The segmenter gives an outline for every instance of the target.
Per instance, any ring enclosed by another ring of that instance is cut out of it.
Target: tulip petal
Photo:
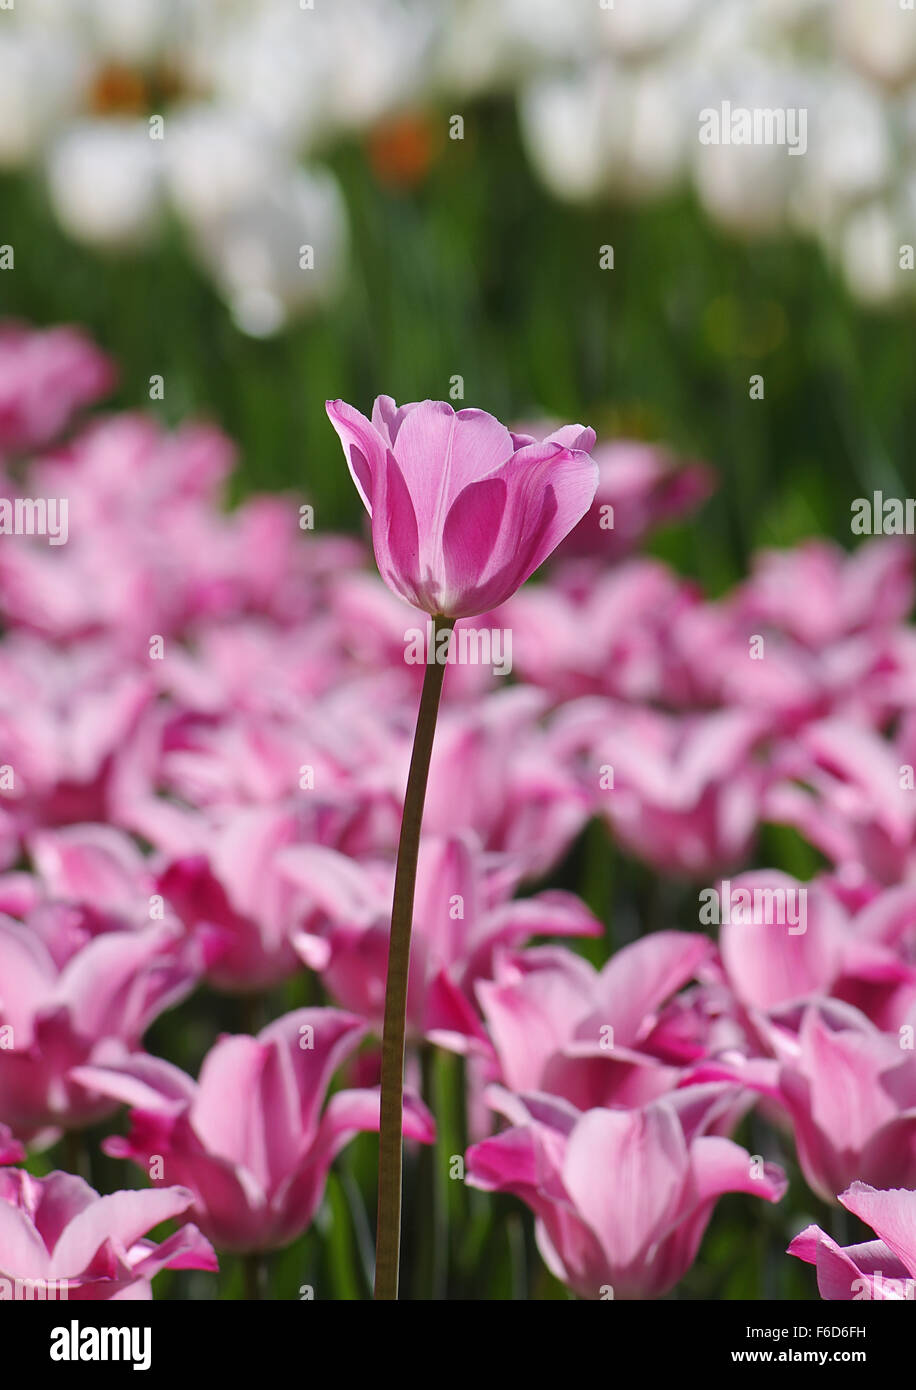
[[[371,518],[379,476],[384,468],[388,450],[385,441],[369,420],[353,407],[341,400],[326,401],[326,411],[340,439],[351,475],[358,492]]]
[[[408,602],[429,611],[435,611],[435,604],[430,608],[428,592],[422,581],[420,562],[420,544],[414,504],[398,464],[391,452],[379,474],[372,524],[372,535],[375,557],[382,579]]]
[[[591,1110],[582,1117],[570,1136],[562,1172],[564,1184],[575,1207],[616,1265],[626,1268],[643,1256],[677,1221],[688,1175],[688,1153],[679,1123],[671,1109],[661,1103],[640,1111]]]
[[[916,1191],[901,1189],[880,1191],[862,1182],[856,1182],[839,1197],[843,1205],[873,1228],[882,1241],[897,1255],[912,1276],[916,1278]]]
[[[419,404],[401,423],[394,452],[412,498],[421,535],[434,541],[441,536],[446,515],[462,489],[492,473],[512,457],[513,449],[509,431],[495,418],[480,410],[463,409],[456,413],[448,403],[427,400]]]
[[[99,1248],[109,1239],[126,1252],[153,1227],[186,1211],[193,1202],[192,1192],[184,1188],[174,1187],[136,1191],[121,1191],[102,1197],[86,1207],[71,1220],[55,1245],[52,1257],[52,1272],[56,1278],[75,1278],[88,1267]]]

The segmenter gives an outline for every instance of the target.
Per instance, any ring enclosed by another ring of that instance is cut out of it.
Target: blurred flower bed
[[[713,470],[638,441],[599,437],[597,502],[536,583],[470,625],[512,633],[512,678],[473,663],[448,669],[421,852],[410,987],[408,1293],[422,1297],[661,1297],[814,1297],[813,1262],[824,1297],[849,1297],[854,1278],[888,1298],[916,1276],[911,1214],[916,1178],[916,882],[914,556],[910,539],[877,537],[848,552],[826,538],[754,553],[745,576],[716,596],[646,549],[661,524],[694,531],[718,481]],[[0,1199],[14,1216],[0,1247],[4,1277],[69,1279],[85,1298],[158,1296],[366,1297],[370,1279],[378,1040],[395,846],[422,668],[405,662],[405,634],[419,619],[375,578],[363,540],[312,525],[304,496],[256,492],[226,507],[235,449],[217,427],[99,408],[117,369],[79,330],[6,324],[0,334],[0,445],[5,500],[68,499],[67,544],[37,534],[0,537]],[[157,1246],[142,1237],[170,1216],[186,1222]],[[791,905],[773,922],[747,915],[756,901]]]
[[[55,0],[36,0],[3,13],[0,29],[0,169],[36,168],[54,213],[70,236],[93,247],[124,249],[154,242],[171,216],[245,332],[270,336],[292,318],[334,301],[347,274],[350,209],[329,162],[338,143],[370,131],[377,166],[394,183],[420,180],[447,140],[463,139],[480,97],[510,92],[517,103],[526,154],[547,187],[564,200],[651,199],[691,185],[709,217],[739,235],[801,234],[819,241],[859,298],[879,305],[912,298],[916,277],[901,262],[916,207],[916,23],[899,0],[624,0],[609,6],[582,0],[349,0],[343,5],[275,0],[244,7],[227,0],[84,0],[64,7]],[[791,159],[779,145],[702,144],[697,116],[725,99],[737,106],[806,111],[804,158]]]

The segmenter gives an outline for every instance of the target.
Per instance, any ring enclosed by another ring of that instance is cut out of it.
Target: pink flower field
[[[227,505],[236,449],[214,426],[104,408],[118,368],[81,330],[10,324],[0,331],[0,615],[0,1288],[63,1279],[75,1300],[184,1299],[371,1296],[376,1197],[383,1255],[406,1297],[471,1297],[482,1260],[531,1298],[625,1299],[736,1298],[911,1299],[916,1273],[916,686],[913,543],[900,536],[866,538],[848,552],[823,538],[756,554],[745,579],[713,597],[645,548],[660,525],[698,526],[717,479],[709,468],[579,425],[504,425],[479,410],[379,398],[369,416],[338,400],[327,408],[370,522],[363,539],[314,526],[308,495],[250,493]],[[403,1209],[385,1246],[385,1180],[400,1190],[403,1139]],[[742,1240],[759,1252],[753,1283],[734,1271]],[[425,737],[429,776],[417,808],[417,764]]]

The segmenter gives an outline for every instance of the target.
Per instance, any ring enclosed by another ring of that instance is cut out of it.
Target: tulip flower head
[[[912,1300],[916,1286],[916,1192],[906,1189],[878,1190],[858,1180],[839,1196],[841,1205],[875,1229],[878,1239],[843,1248],[819,1227],[812,1225],[796,1235],[787,1252],[816,1267],[818,1288],[823,1299],[830,1301],[889,1301]]]
[[[331,1008],[295,1010],[272,1023],[257,1036],[221,1036],[206,1056],[197,1082],[173,1065],[153,1056],[126,1055],[117,1065],[77,1068],[77,1074],[89,1087],[131,1106],[130,1136],[111,1136],[103,1146],[111,1156],[130,1159],[149,1172],[152,1156],[159,1155],[165,1182],[176,1182],[193,1197],[191,1216],[218,1248],[244,1252],[272,1250],[289,1244],[309,1225],[321,1201],[328,1172],[337,1152],[358,1133],[379,1128],[379,1092],[359,1089],[340,1090],[324,1105],[327,1088],[338,1065],[359,1045],[365,1030],[361,1020]],[[410,1096],[405,1105],[405,1134],[424,1143],[433,1142],[435,1131],[430,1115]]]
[[[0,1172],[0,1298],[16,1297],[16,1286],[30,1288],[30,1297],[76,1300],[151,1300],[151,1279],[163,1268],[217,1270],[214,1249],[193,1224],[183,1223],[176,1233],[157,1244],[145,1236],[163,1221],[184,1216],[192,1205],[192,1192],[177,1185],[153,1191],[122,1190],[101,1196],[77,1175],[56,1171],[40,1179],[21,1169],[5,1167]]]
[[[475,408],[456,411],[446,402],[425,401],[398,407],[389,396],[376,399],[371,421],[341,400],[327,402],[327,412],[341,440],[353,480],[371,518],[375,555],[383,580],[404,599],[432,615],[457,619],[482,614],[506,601],[558,545],[589,510],[597,488],[599,470],[588,454],[595,442],[594,431],[576,425],[562,427],[540,443],[526,435],[514,435],[494,417]]]
[[[469,1185],[485,1190],[514,1193],[536,1212],[538,1247],[551,1272],[583,1298],[642,1299],[660,1297],[679,1281],[694,1259],[719,1196],[740,1191],[776,1203],[786,1191],[785,1175],[776,1165],[757,1161],[724,1134],[738,1119],[743,1103],[739,1091],[724,1086],[685,1087],[638,1109],[595,1108],[583,1113],[565,1099],[536,1093],[516,1095],[493,1088],[489,1102],[509,1119],[511,1127],[467,1150]]]

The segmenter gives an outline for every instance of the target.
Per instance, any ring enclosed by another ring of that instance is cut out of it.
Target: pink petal
[[[186,1189],[177,1187],[137,1191],[121,1191],[102,1197],[84,1209],[68,1224],[54,1248],[52,1259],[52,1271],[56,1278],[76,1277],[88,1267],[99,1248],[109,1239],[126,1252],[153,1227],[186,1211],[193,1201],[192,1193]]]
[[[591,1110],[578,1122],[569,1138],[562,1179],[573,1203],[616,1266],[627,1267],[666,1234],[681,1213],[688,1170],[688,1157],[682,1131],[673,1111],[662,1104],[638,1112]]]
[[[327,413],[341,441],[350,471],[358,492],[371,516],[380,472],[384,469],[388,451],[386,443],[371,423],[359,412],[342,400],[326,401]]]
[[[916,1191],[901,1189],[879,1191],[861,1182],[856,1182],[839,1197],[843,1205],[873,1228],[881,1239],[899,1258],[912,1276],[916,1279]]]

